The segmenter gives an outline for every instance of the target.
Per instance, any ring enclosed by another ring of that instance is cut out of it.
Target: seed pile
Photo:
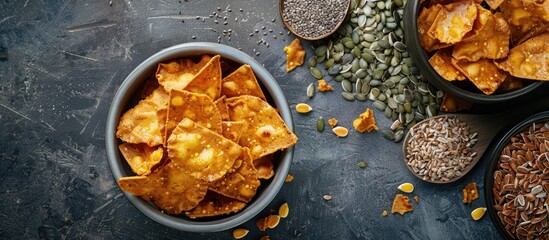
[[[437,115],[443,93],[437,90],[424,79],[417,68],[412,62],[403,39],[402,17],[404,4],[403,0],[370,1],[366,0],[351,1],[349,21],[344,23],[330,39],[315,48],[315,55],[308,60],[308,65],[313,76],[318,79],[324,79],[323,71],[317,65],[322,64],[328,75],[332,76],[334,80],[341,83],[343,98],[349,101],[357,100],[362,101],[372,100],[375,108],[385,113],[386,117],[398,122],[394,127],[383,131],[383,136],[396,142],[400,141],[404,134],[404,129],[409,128],[423,119]]]
[[[535,123],[528,129],[511,138],[511,140],[504,148],[499,158],[498,165],[494,174],[494,188],[492,189],[494,200],[494,207],[507,232],[515,238],[522,239],[543,239],[549,236],[548,218],[549,204],[549,122],[544,123]]]
[[[423,180],[440,181],[449,181],[454,178],[462,176],[462,173],[476,155],[472,148],[477,141],[477,133],[470,133],[468,126],[456,117],[449,117],[445,116],[431,119],[412,129],[411,136],[408,141],[406,149],[406,164],[417,174],[422,176]]]
[[[339,22],[341,22],[345,16],[345,12],[348,6],[348,0],[321,0],[317,1],[313,0],[285,0],[283,3],[284,8],[282,14],[287,23],[299,34],[308,38],[313,38],[321,36],[334,30]]]

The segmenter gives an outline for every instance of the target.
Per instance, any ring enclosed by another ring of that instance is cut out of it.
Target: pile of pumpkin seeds
[[[315,55],[308,60],[308,66],[313,76],[318,79],[325,78],[323,72],[332,77],[335,81],[340,82],[343,90],[342,97],[349,101],[372,101],[373,106],[395,122],[381,133],[385,138],[397,142],[401,141],[404,135],[404,131],[423,119],[437,115],[443,93],[437,90],[423,78],[418,69],[413,63],[408,53],[404,40],[402,17],[405,0],[352,0],[349,13],[344,23],[330,39],[321,43],[314,49]]]

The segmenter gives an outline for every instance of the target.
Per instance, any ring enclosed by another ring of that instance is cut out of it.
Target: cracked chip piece
[[[507,58],[500,61],[496,61],[495,64],[501,69],[507,71],[511,75],[515,77],[540,80],[549,81],[549,33],[545,33],[534,37],[511,49]]]
[[[169,138],[167,144],[169,158],[177,165],[189,170],[192,176],[208,182],[212,182],[221,178],[231,169],[235,161],[240,155],[242,150],[239,145],[208,129],[203,127],[189,119],[185,118],[176,127]]]
[[[460,60],[452,59],[452,64],[461,72],[480,90],[486,95],[490,95],[496,91],[496,90],[507,77],[508,73],[500,69],[496,66],[492,60],[486,59],[481,59],[474,62],[470,62],[466,60]]]
[[[244,64],[239,68],[226,77],[222,79],[221,95],[224,95],[228,98],[244,95],[249,95],[258,97],[265,101],[266,99],[264,94],[262,91],[260,86],[250,65]]]
[[[197,93],[205,94],[213,100],[216,100],[220,97],[221,91],[222,74],[220,60],[221,56],[217,55],[210,59],[210,60],[191,80],[183,89],[184,90],[192,92]]]
[[[461,41],[466,34],[473,29],[473,25],[477,16],[477,12],[478,10],[475,4],[471,1],[466,1],[462,2],[457,2],[445,5],[442,8],[438,13],[437,16],[432,25],[429,29],[428,34],[433,38],[438,39],[441,43],[452,44]]]
[[[444,48],[446,49],[441,49],[436,52],[429,60],[429,62],[436,72],[443,78],[448,81],[457,81],[466,80],[465,76],[457,69],[452,65],[452,53],[451,48]]]
[[[156,78],[158,79],[158,83],[168,92],[173,89],[181,90],[188,85],[197,73],[210,61],[212,57],[208,55],[203,55],[198,63],[193,62],[191,59],[176,59],[171,61],[167,63],[159,63],[156,73]]]
[[[302,46],[299,39],[295,38],[291,43],[289,46],[284,47],[284,51],[286,54],[286,72],[288,72],[303,64],[304,63],[305,51]]]
[[[154,167],[160,163],[164,156],[164,150],[162,146],[155,147],[151,147],[146,144],[140,144],[124,143],[119,145],[119,149],[123,156],[131,167],[132,171],[138,175],[149,175]]]
[[[229,108],[229,116],[232,121],[245,121],[246,125],[242,133],[239,143],[241,146],[250,148],[252,157],[254,160],[261,157],[292,146],[297,142],[297,137],[287,126],[276,110],[266,102],[255,96],[240,96],[227,99],[227,103]]]
[[[248,148],[244,148],[241,154],[235,162],[232,171],[221,178],[209,184],[209,190],[213,191],[222,195],[244,202],[249,202],[254,196],[260,184],[257,174],[257,172],[252,161]]]
[[[391,213],[399,213],[400,215],[404,215],[406,212],[413,211],[413,206],[410,202],[408,197],[401,194],[397,194],[394,199],[391,211]]]
[[[185,213],[185,215],[193,219],[203,217],[207,217],[233,213],[238,211],[242,209],[246,206],[246,203],[221,195],[211,191],[208,191],[204,199],[193,209]]]
[[[138,196],[147,201],[151,201],[160,209],[169,214],[179,214],[183,211],[187,211],[192,209],[199,204],[205,196],[208,188],[207,182],[196,178],[190,175],[185,169],[180,167],[175,162],[170,162],[147,176],[140,176],[122,177],[117,181],[121,189],[134,195]]]

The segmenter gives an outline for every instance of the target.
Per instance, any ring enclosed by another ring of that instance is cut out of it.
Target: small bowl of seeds
[[[549,110],[531,116],[514,125],[506,131],[500,132],[488,149],[485,158],[490,162],[485,175],[485,189],[486,203],[491,220],[504,239],[546,239],[549,234],[549,120]]]
[[[323,0],[319,1],[313,0],[280,0],[279,10],[281,18],[287,29],[295,35],[303,39],[310,40],[318,40],[331,35],[336,31],[345,19],[350,5],[350,0]]]

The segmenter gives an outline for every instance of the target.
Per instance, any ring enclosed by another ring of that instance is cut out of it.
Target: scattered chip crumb
[[[391,213],[398,213],[402,215],[404,215],[406,212],[413,211],[413,206],[410,202],[408,197],[401,194],[397,194],[393,202]]]
[[[415,195],[414,198],[415,202],[418,203],[419,203],[419,196]]]
[[[463,201],[461,201],[465,204],[470,204],[475,200],[479,198],[479,196],[477,186],[475,182],[468,184],[463,190]]]
[[[256,221],[256,225],[257,225],[259,230],[261,231],[265,231],[266,230],[268,226],[267,222],[268,218],[268,215],[267,217],[261,218],[260,218]]]
[[[330,195],[324,195],[323,198],[325,201],[330,201],[332,198],[332,196]]]
[[[328,84],[324,79],[320,79],[319,81],[318,79],[318,90],[322,92],[327,91],[333,91],[333,87]]]
[[[328,120],[328,123],[333,129],[336,125],[337,127],[338,120],[335,118],[331,118]]]
[[[382,214],[382,216],[386,217],[388,214],[388,213],[385,209]]]
[[[378,130],[378,128],[375,121],[374,115],[371,109],[367,108],[364,113],[360,114],[358,118],[353,121],[353,125],[355,129],[359,132],[363,133],[364,132],[370,132],[374,130]]]
[[[270,240],[270,237],[267,235],[263,236],[259,239],[262,240]]]
[[[294,178],[293,175],[289,174],[288,174],[285,180],[286,183],[288,183],[292,182]]]
[[[305,51],[302,46],[299,39],[295,38],[291,43],[289,46],[284,47],[284,51],[286,54],[286,58],[287,62],[286,67],[286,72],[288,72],[299,66],[303,64],[305,55]]]

